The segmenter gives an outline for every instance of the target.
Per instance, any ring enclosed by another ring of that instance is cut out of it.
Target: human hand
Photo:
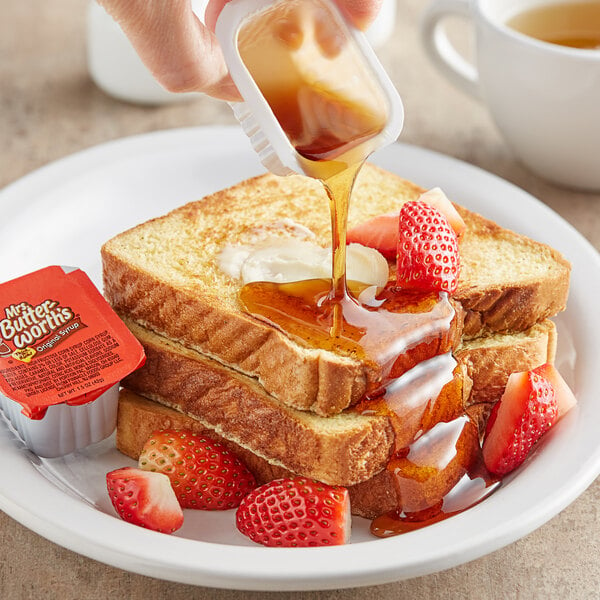
[[[206,26],[197,18],[192,9],[191,0],[97,0],[115,20],[129,39],[137,53],[159,83],[167,90],[173,92],[202,92],[219,99],[230,100],[241,100],[239,93],[230,77],[219,45],[214,33],[217,17],[229,0],[209,0],[205,16]],[[365,29],[378,13],[382,0],[335,0],[348,19],[360,29]]]

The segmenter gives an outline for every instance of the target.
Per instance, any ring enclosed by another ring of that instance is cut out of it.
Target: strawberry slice
[[[445,216],[436,209],[420,201],[411,201],[404,204],[400,212],[398,246],[397,273],[397,283],[401,287],[426,291],[444,291],[451,293],[457,290],[460,267],[460,262],[457,237]]]
[[[502,475],[509,473],[523,463],[532,447],[546,431],[552,427],[558,418],[558,408],[553,386],[548,380],[532,370],[511,374],[502,397],[495,407],[490,417],[483,446],[483,457],[486,466],[491,473]]]
[[[153,473],[134,468],[126,467],[109,472],[106,477],[108,492],[113,505],[120,517],[127,522],[153,530],[165,533],[171,533],[180,528],[183,523],[183,513],[171,486],[168,477],[159,473]]]
[[[500,407],[500,403],[498,400],[494,405],[489,415],[486,425],[485,432],[485,436],[488,436],[496,420],[498,411]]]
[[[392,261],[396,259],[397,245],[399,212],[395,212],[377,216],[350,229],[347,233],[347,243],[358,243],[368,247],[376,249],[387,259]]]
[[[259,487],[245,497],[236,513],[236,524],[239,531],[255,542],[268,546],[297,547],[340,545],[349,541],[351,522],[349,496],[346,488],[328,485],[300,477],[292,479],[281,479],[270,482]]]
[[[459,239],[460,239],[466,228],[466,224],[454,206],[443,191],[439,187],[435,187],[422,194],[417,200],[424,202],[440,211],[447,219]]]
[[[573,393],[554,365],[547,363],[534,369],[533,371],[548,380],[552,385],[554,389],[558,408],[558,420],[578,403]]]
[[[397,252],[399,224],[399,210],[375,217],[350,229],[347,233],[347,243],[358,243],[377,250],[390,261],[395,261]],[[423,202],[435,208],[445,216],[459,239],[466,229],[466,224],[451,202],[440,188],[436,187],[422,194],[418,200]]]
[[[139,458],[139,467],[144,470],[162,473],[168,476],[180,504],[184,508],[207,510],[224,510],[237,507],[245,495],[255,487],[255,478],[237,456],[220,443],[205,436],[197,435],[191,431],[166,429],[154,432],[149,438],[143,448]]]

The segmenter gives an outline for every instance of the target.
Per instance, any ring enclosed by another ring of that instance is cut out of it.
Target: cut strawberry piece
[[[534,371],[510,374],[504,393],[491,417],[492,422],[488,429],[483,446],[483,456],[485,464],[490,472],[500,475],[507,474],[523,463],[532,447],[546,431],[552,427],[557,420],[558,414],[557,402],[552,384],[546,379]]]
[[[179,502],[183,508],[206,510],[224,510],[237,507],[245,495],[255,487],[255,478],[237,456],[223,445],[205,436],[201,436],[186,430],[161,430],[153,433],[147,441],[139,457],[139,467],[144,470],[163,473],[168,476]]]
[[[347,233],[347,243],[358,243],[371,248],[377,249],[383,256],[392,261],[396,259],[398,243],[399,221],[400,210],[375,217],[350,229]],[[466,226],[464,221],[451,202],[440,188],[436,187],[420,195],[419,200],[431,206],[444,215],[458,238],[464,233]]]
[[[404,204],[400,212],[397,269],[397,283],[401,287],[426,291],[446,291],[450,294],[457,290],[460,268],[460,263],[457,237],[445,216],[436,209],[422,202],[412,201]]]
[[[496,420],[499,408],[500,408],[500,403],[498,400],[494,405],[490,413],[486,424],[485,435],[487,437],[491,430]]]
[[[554,365],[547,363],[532,370],[546,379],[553,385],[558,408],[558,420],[578,403],[573,393]]]
[[[299,477],[292,479],[284,479],[276,480],[259,487],[244,498],[236,514],[236,524],[239,531],[254,541],[267,546],[301,547],[339,545],[346,543],[349,539],[351,523],[349,496],[345,487],[332,486]]]
[[[386,214],[377,216],[369,220],[350,229],[347,233],[347,243],[358,243],[371,248],[377,249],[383,256],[389,260],[395,260],[397,251],[398,229],[399,212]]]
[[[429,190],[420,196],[418,200],[424,202],[440,211],[447,219],[459,239],[460,239],[466,228],[466,224],[454,206],[443,191],[438,186]]]
[[[127,522],[153,530],[165,533],[171,533],[180,528],[183,523],[183,513],[172,488],[168,477],[159,473],[153,473],[134,468],[122,468],[108,473],[106,477],[108,492],[113,505],[120,517]]]

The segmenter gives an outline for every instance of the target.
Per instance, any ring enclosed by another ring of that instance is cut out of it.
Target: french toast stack
[[[251,245],[265,236],[309,236],[324,247],[330,244],[330,222],[327,197],[319,183],[299,176],[280,178],[263,174],[122,233],[106,243],[102,250],[105,296],[146,349],[147,363],[123,382],[117,433],[117,447],[135,459],[152,431],[162,428],[186,428],[215,435],[239,453],[260,483],[291,473],[349,487],[353,513],[372,518],[400,505],[387,465],[391,455],[423,428],[421,420],[405,416],[394,423],[387,413],[355,409],[378,375],[372,364],[351,354],[311,347],[270,323],[244,312],[239,301],[241,282],[224,271],[219,260],[225,244]],[[457,207],[467,226],[460,242],[461,274],[446,333],[430,343],[407,349],[405,370],[451,351],[457,361],[452,382],[444,386],[437,403],[440,418],[465,410],[482,428],[494,402],[498,401],[510,372],[526,370],[555,359],[556,331],[550,318],[566,307],[570,267],[563,257],[551,248],[504,229],[474,213]],[[349,227],[400,208],[403,203],[417,198],[425,190],[371,165],[365,165],[359,176],[350,207]]]

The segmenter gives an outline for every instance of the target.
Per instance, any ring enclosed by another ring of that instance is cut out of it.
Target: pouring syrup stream
[[[419,294],[395,289],[392,283],[380,292],[378,307],[363,306],[348,288],[360,291],[360,285],[346,280],[346,234],[350,199],[356,178],[363,164],[374,149],[374,139],[384,128],[388,114],[382,98],[364,104],[337,91],[341,84],[332,71],[330,88],[296,60],[303,43],[318,46],[318,14],[294,13],[296,3],[288,3],[284,19],[274,13],[261,16],[260,36],[254,23],[239,29],[239,53],[284,132],[302,159],[305,174],[321,181],[329,198],[332,238],[332,280],[314,280],[283,284],[256,282],[243,286],[239,297],[248,312],[273,322],[301,343],[312,347],[338,351],[369,364],[371,376],[366,396],[354,410],[388,416],[397,431],[397,446],[386,468],[393,478],[399,500],[399,507],[373,521],[372,532],[382,537],[401,533],[444,519],[473,505],[495,488],[497,484],[482,471],[477,427],[462,407],[462,381],[446,360],[446,377],[433,394],[427,385],[416,388],[407,402],[404,385],[395,385],[416,363],[405,364],[406,355],[425,349],[425,359],[449,352],[453,345],[451,322],[456,316],[445,294]],[[307,18],[317,25],[306,29]],[[265,27],[273,35],[264,37]],[[408,420],[407,405],[413,407]],[[412,330],[414,339],[405,333]]]

